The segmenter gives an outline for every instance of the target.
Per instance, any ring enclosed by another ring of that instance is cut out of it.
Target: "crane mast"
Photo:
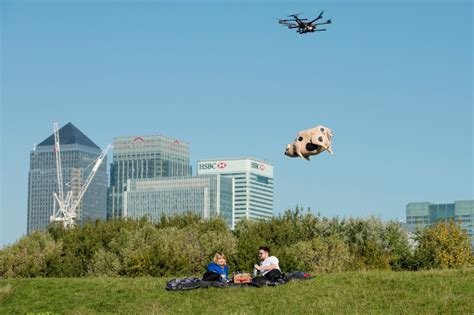
[[[54,123],[53,125],[54,135],[54,142],[55,140],[54,149],[57,174],[58,194],[56,200],[60,200],[62,201],[64,200],[63,189],[63,179],[61,163],[60,143],[59,134],[59,130],[58,123]]]

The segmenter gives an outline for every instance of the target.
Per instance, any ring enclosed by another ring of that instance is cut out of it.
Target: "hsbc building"
[[[233,226],[240,220],[244,218],[251,219],[270,219],[273,215],[273,165],[253,158],[229,158],[225,159],[199,160],[197,169],[198,175],[202,175],[219,174],[233,179],[233,194],[234,198],[233,205]]]

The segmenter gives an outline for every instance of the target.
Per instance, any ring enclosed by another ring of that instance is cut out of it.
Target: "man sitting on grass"
[[[255,264],[254,268],[260,272],[264,279],[272,282],[279,278],[282,274],[279,266],[279,262],[278,258],[274,256],[270,256],[270,249],[264,245],[259,248],[259,257],[261,261],[259,265]]]

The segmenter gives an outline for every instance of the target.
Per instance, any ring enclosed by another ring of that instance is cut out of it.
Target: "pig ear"
[[[331,140],[333,136],[332,131],[331,129],[327,128],[326,129],[326,133],[329,140]]]

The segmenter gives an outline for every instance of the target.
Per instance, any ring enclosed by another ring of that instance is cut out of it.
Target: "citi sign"
[[[212,163],[203,163],[199,164],[199,170],[203,170],[218,169],[223,169],[227,167],[227,164],[224,162],[216,162]]]

